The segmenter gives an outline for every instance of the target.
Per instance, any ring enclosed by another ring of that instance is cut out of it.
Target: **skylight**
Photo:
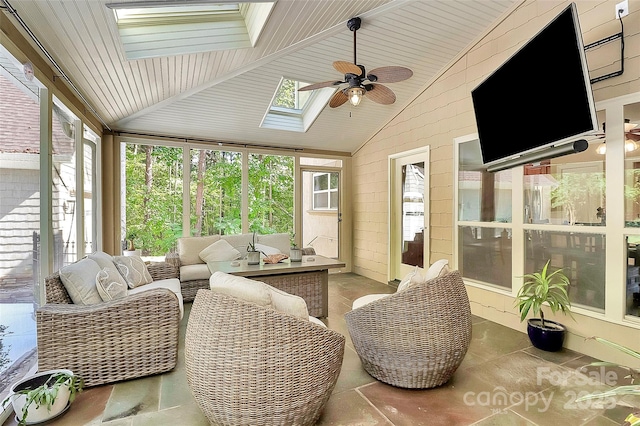
[[[217,3],[189,4],[166,1],[160,7],[156,1],[150,6],[145,6],[143,2],[107,4],[113,10],[126,57],[129,60],[213,51],[254,47],[273,7],[274,2],[242,3]]]
[[[309,83],[288,79],[283,77],[275,92],[270,105],[259,127],[300,132],[306,132],[335,92],[335,88],[324,88],[310,91],[298,92],[299,88],[309,85]]]
[[[310,85],[306,83],[283,78],[280,84],[272,103],[272,107],[278,107],[289,110],[294,113],[303,109],[308,100],[311,98],[312,92],[306,91],[302,92],[298,92],[298,89]]]

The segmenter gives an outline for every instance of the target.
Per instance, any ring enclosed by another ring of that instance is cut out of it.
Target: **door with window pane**
[[[391,241],[390,256],[391,278],[400,280],[415,267],[424,268],[428,265],[428,230],[426,216],[428,212],[428,182],[427,178],[428,152],[424,152],[399,157],[392,160],[391,219]]]
[[[334,258],[339,258],[339,236],[341,216],[339,202],[340,175],[339,171],[329,170],[318,171],[308,170],[302,172],[302,236],[301,240],[303,247],[313,247],[318,255]]]

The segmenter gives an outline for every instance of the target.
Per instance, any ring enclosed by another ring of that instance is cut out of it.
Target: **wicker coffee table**
[[[317,255],[303,256],[302,262],[292,262],[288,259],[276,264],[270,264],[248,265],[246,260],[240,260],[238,266],[232,266],[232,262],[228,261],[218,262],[207,262],[207,266],[211,272],[219,271],[234,275],[255,279],[263,282],[288,293],[302,297],[307,304],[309,315],[316,317],[328,317],[328,270],[332,268],[343,268],[346,264],[337,260]]]

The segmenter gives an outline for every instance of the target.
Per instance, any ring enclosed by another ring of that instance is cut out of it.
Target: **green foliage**
[[[605,180],[604,173],[564,173],[557,181],[558,185],[551,190],[551,208],[561,207],[567,209],[569,216],[569,220],[570,224],[574,224],[577,210],[586,207],[589,200],[594,198],[601,199],[605,193]],[[604,199],[602,204],[604,205]]]
[[[6,366],[10,364],[10,359],[8,353],[8,349],[9,348],[5,349],[3,340],[1,339],[5,336],[12,333],[6,331],[9,326],[4,325],[0,325],[0,372],[4,370]]]
[[[571,305],[567,291],[567,289],[570,284],[569,280],[562,272],[561,268],[549,274],[547,273],[550,259],[540,272],[524,275],[525,281],[516,297],[516,304],[521,314],[521,321],[524,321],[530,309],[535,316],[539,314],[542,321],[542,326],[544,326],[544,314],[541,308],[544,303],[548,303],[549,307],[554,313],[558,311],[571,315],[570,310]]]
[[[126,235],[133,236],[132,241],[137,248],[142,249],[144,255],[163,255],[171,249],[182,232],[182,149],[158,146],[148,147],[140,145],[126,145]],[[145,148],[150,148],[150,164],[147,163],[147,152]]]
[[[20,426],[26,425],[26,420],[29,408],[34,403],[36,408],[41,406],[45,406],[50,410],[56,399],[60,389],[63,386],[68,386],[70,391],[69,402],[73,402],[78,393],[82,391],[84,385],[83,381],[80,377],[66,373],[57,373],[50,376],[45,383],[32,389],[28,388],[17,390],[15,394],[26,395],[26,402],[23,408],[21,417],[18,424]],[[11,395],[2,402],[3,408],[11,399]]]
[[[190,190],[191,198],[191,235],[221,235],[241,233],[241,207],[242,157],[240,153],[203,150],[191,150],[191,186]],[[200,176],[198,170],[202,171]]]
[[[627,378],[631,379],[631,385],[620,386],[604,392],[595,392],[578,398],[575,402],[595,399],[600,401],[617,396],[631,395],[636,396],[640,396],[640,385],[634,384],[636,380],[640,377],[640,369],[624,366],[613,363],[601,362],[594,362],[588,365],[597,366],[609,366],[620,367],[629,371]],[[593,336],[587,340],[594,340],[629,355],[637,360],[640,360],[640,353],[623,345],[618,344],[603,338]],[[624,425],[633,426],[640,426],[640,417],[637,412],[629,414],[625,419]]]
[[[126,235],[132,235],[135,248],[142,249],[143,255],[163,255],[171,250],[182,233],[183,160],[181,148],[135,145],[128,144],[126,148]],[[221,235],[238,234],[242,232],[242,153],[195,149],[190,151],[190,217],[191,235]],[[262,234],[293,231],[293,157],[273,155],[249,154],[248,209],[250,230]]]
[[[295,80],[284,79],[276,96],[272,105],[281,107],[295,109],[296,105]]]
[[[249,219],[250,229],[260,234],[283,233],[293,233],[293,183],[294,179],[293,172],[293,157],[269,155],[251,154],[249,158]]]

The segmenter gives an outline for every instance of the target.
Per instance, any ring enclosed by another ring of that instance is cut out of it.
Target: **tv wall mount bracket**
[[[621,28],[620,32],[610,36],[594,42],[584,46],[584,50],[586,51],[603,45],[614,41],[620,38],[620,69],[616,71],[597,77],[591,79],[590,82],[592,84],[614,77],[622,75],[624,71],[624,30],[623,26],[622,17],[619,17]]]

